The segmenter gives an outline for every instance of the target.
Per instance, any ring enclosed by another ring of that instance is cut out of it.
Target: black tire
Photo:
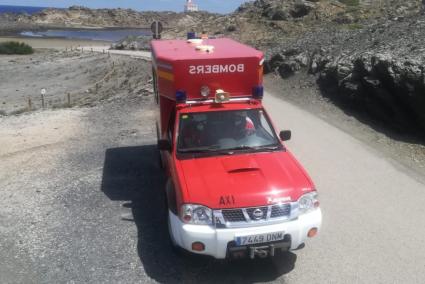
[[[159,147],[157,147],[158,151],[158,164],[160,169],[164,169],[164,166],[162,161],[161,152],[159,149]],[[157,136],[157,140],[158,142],[160,138],[159,137],[159,129],[157,123],[156,126],[156,132]]]
[[[164,169],[164,166],[162,160],[161,154],[159,150],[158,151],[158,165],[160,169]]]

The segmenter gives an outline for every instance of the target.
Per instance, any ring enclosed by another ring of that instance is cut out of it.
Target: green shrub
[[[354,23],[346,25],[346,28],[350,30],[358,30],[363,29],[363,25],[358,23]]]
[[[360,4],[359,1],[360,0],[340,0],[338,1],[346,5],[351,6],[358,6]]]
[[[34,53],[34,51],[32,47],[24,43],[20,42],[16,42],[10,41],[12,42],[8,42],[0,43],[0,54],[30,54]]]

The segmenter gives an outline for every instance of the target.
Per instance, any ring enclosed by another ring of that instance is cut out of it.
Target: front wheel
[[[158,164],[160,169],[164,169],[164,165],[163,164],[161,154],[159,150],[158,151]]]

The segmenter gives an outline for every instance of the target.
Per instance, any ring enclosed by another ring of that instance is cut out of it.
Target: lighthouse
[[[187,12],[195,12],[199,10],[198,5],[196,4],[191,0],[187,0],[185,6],[184,11]]]

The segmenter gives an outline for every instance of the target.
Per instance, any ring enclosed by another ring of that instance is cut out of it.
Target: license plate
[[[273,233],[270,233],[254,235],[245,236],[241,236],[235,237],[235,241],[238,246],[250,245],[254,244],[265,243],[283,240],[284,238],[284,232],[277,232]]]

